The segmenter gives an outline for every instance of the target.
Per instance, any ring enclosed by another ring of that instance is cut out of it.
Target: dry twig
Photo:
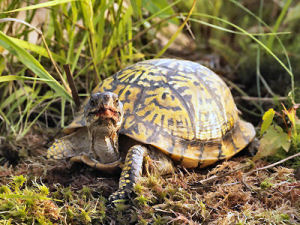
[[[70,65],[67,64],[63,66],[64,69],[66,73],[68,82],[70,86],[71,90],[72,97],[75,103],[77,108],[81,107],[80,106],[80,100],[78,95],[78,91],[77,91],[73,77],[70,70]]]
[[[262,170],[268,169],[278,165],[284,163],[284,162],[296,157],[299,157],[300,156],[300,152],[298,153],[297,153],[293,155],[279,161],[269,165],[259,168],[256,169],[248,172],[244,174],[243,174],[242,178],[242,182],[246,187],[252,191],[256,192],[254,189],[249,186],[245,180],[246,176],[248,176],[254,173],[255,172]]]
[[[219,179],[220,178],[227,176],[240,170],[251,167],[251,165],[247,163],[247,165],[245,165],[231,171],[224,173],[220,175],[214,175],[210,177],[194,183],[189,185],[195,186],[198,185],[205,185],[205,184]]]

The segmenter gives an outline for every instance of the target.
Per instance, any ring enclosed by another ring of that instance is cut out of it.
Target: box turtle
[[[64,129],[68,135],[56,141],[48,150],[48,157],[57,159],[69,158],[73,161],[81,161],[96,168],[109,172],[121,165],[122,171],[118,189],[109,199],[113,201],[124,198],[130,191],[141,175],[144,159],[150,160],[157,170],[163,174],[172,172],[174,162],[187,168],[204,167],[212,164],[221,159],[228,159],[248,145],[254,139],[255,131],[253,125],[240,119],[233,98],[229,89],[219,76],[207,68],[195,62],[173,59],[155,59],[140,62],[130,66],[105,79],[94,91],[84,108],[69,126]]]

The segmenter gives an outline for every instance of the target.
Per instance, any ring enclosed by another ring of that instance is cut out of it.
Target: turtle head
[[[120,128],[123,118],[123,105],[120,101],[118,96],[114,93],[110,92],[98,92],[93,94],[92,94],[89,100],[84,109],[84,116],[86,120],[87,126],[99,121],[112,121],[117,128]]]

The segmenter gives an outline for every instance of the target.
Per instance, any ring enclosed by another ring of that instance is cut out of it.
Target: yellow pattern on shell
[[[199,140],[203,141],[208,140],[222,138],[225,133],[232,128],[234,123],[238,118],[237,110],[229,89],[221,79],[214,73],[208,69],[198,64],[186,61],[172,60],[167,69],[159,63],[150,64],[156,60],[149,60],[124,69],[115,76],[107,80],[105,80],[97,91],[112,91],[118,94],[121,100],[124,104],[125,114],[135,114],[144,121],[148,121],[170,132],[174,135],[189,140]],[[129,128],[133,120],[127,121],[125,117],[124,129]],[[138,97],[145,89],[143,101]],[[178,64],[178,67],[171,67]],[[185,73],[184,69],[189,71]],[[193,112],[193,118],[190,117]],[[122,88],[119,87],[122,83]]]

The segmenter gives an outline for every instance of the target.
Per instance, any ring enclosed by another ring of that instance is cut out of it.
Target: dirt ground
[[[27,180],[21,188],[24,190],[33,188],[36,183],[46,185],[49,189],[48,197],[51,203],[51,214],[46,214],[46,219],[54,224],[168,224],[300,224],[300,183],[299,176],[294,170],[280,165],[267,169],[251,172],[256,168],[260,168],[270,164],[265,161],[259,161],[255,163],[249,161],[250,157],[245,150],[229,161],[224,161],[205,169],[188,170],[178,167],[174,174],[162,177],[155,174],[145,175],[135,187],[135,192],[126,204],[113,209],[107,205],[107,197],[117,189],[119,174],[107,175],[81,164],[64,161],[47,160],[44,155],[51,141],[47,135],[33,130],[19,143],[2,144],[1,150],[0,185],[6,185],[12,187],[12,177],[23,175]]]

